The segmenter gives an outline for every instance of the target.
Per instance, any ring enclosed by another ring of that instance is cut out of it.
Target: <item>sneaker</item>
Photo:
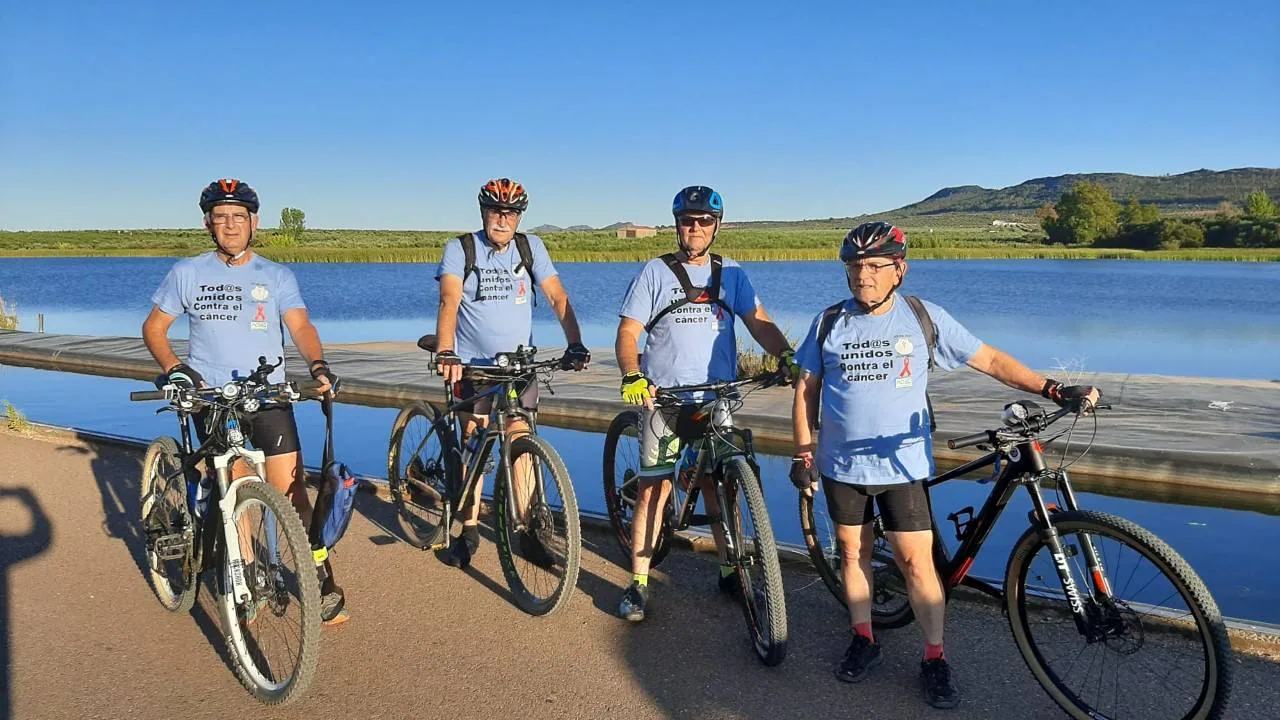
[[[927,703],[936,708],[954,708],[960,700],[960,693],[952,682],[950,669],[946,660],[942,658],[921,662],[921,674],[924,696]]]
[[[447,551],[442,555],[442,559],[446,564],[463,569],[469,567],[471,559],[477,551],[479,543],[478,537],[469,539],[465,533],[453,539]]]
[[[618,616],[633,623],[642,621],[645,616],[645,608],[649,593],[648,585],[641,585],[637,582],[633,582],[624,592],[618,611]]]
[[[552,569],[556,564],[556,559],[537,536],[531,532],[526,531],[519,534],[519,555],[531,563],[543,569]]]
[[[720,574],[718,578],[718,587],[720,592],[726,595],[736,598],[741,596],[741,586],[738,569],[735,567],[733,571],[728,575]]]
[[[344,623],[351,618],[345,606],[345,595],[340,591],[327,594],[321,597],[320,614],[323,626],[335,626]]]
[[[855,683],[864,679],[870,669],[880,664],[882,657],[880,644],[871,641],[863,636],[856,633],[835,673],[838,679],[846,682]]]

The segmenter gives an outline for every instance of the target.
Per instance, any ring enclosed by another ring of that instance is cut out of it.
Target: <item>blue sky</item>
[[[275,225],[282,205],[303,208],[312,227],[465,229],[476,225],[475,190],[490,176],[511,176],[526,184],[533,200],[524,225],[667,221],[671,195],[686,184],[710,184],[724,193],[729,220],[840,217],[898,207],[950,185],[1007,186],[1034,177],[1073,172],[1178,173],[1203,167],[1280,166],[1280,7],[1275,0],[1236,2],[997,3],[729,2],[567,3],[437,2],[91,3],[7,3],[0,15],[0,229],[188,227],[199,225],[198,190],[216,176],[242,177],[260,190],[265,225]]]

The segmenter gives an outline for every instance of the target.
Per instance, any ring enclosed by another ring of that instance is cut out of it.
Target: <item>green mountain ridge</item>
[[[1068,174],[1031,179],[1016,185],[992,190],[974,184],[942,188],[923,200],[893,210],[853,217],[790,221],[759,221],[725,224],[742,227],[847,227],[871,219],[946,225],[953,224],[988,224],[992,219],[1013,220],[1029,220],[1036,209],[1048,202],[1055,202],[1078,181],[1097,182],[1108,188],[1116,200],[1122,203],[1133,197],[1144,203],[1155,204],[1165,211],[1212,210],[1225,200],[1240,205],[1249,193],[1260,189],[1280,200],[1280,168],[1260,168],[1253,167],[1217,171],[1202,169],[1175,175],[1147,176],[1119,173]]]

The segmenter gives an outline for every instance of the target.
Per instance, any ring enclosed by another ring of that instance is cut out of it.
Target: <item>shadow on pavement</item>
[[[12,717],[12,681],[10,670],[14,665],[11,650],[9,570],[14,566],[37,556],[46,551],[52,544],[52,523],[29,488],[0,487],[0,515],[4,520],[0,525],[0,719],[7,720]]]

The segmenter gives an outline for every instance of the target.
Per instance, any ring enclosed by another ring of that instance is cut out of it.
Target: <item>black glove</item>
[[[1079,409],[1082,403],[1095,389],[1091,386],[1065,386],[1053,379],[1047,379],[1041,391],[1041,396],[1056,403],[1059,407]]]
[[[446,366],[461,365],[461,360],[454,350],[444,350],[436,353],[436,361],[438,366]],[[438,374],[440,374],[438,368]]]
[[[790,472],[790,478],[794,486],[799,490],[806,490],[821,479],[812,453],[805,453],[801,455],[793,456]]]
[[[329,383],[331,395],[337,396],[340,386],[340,380],[332,371],[326,361],[322,360],[318,360],[311,363],[310,369],[310,373],[313,379],[318,380],[324,380]]]
[[[575,370],[582,370],[589,362],[591,357],[589,349],[581,343],[571,343],[567,348],[564,358],[567,363]]]
[[[190,389],[195,389],[205,382],[203,377],[196,371],[184,363],[179,363],[168,370],[165,374],[165,378],[167,383],[175,386]]]

